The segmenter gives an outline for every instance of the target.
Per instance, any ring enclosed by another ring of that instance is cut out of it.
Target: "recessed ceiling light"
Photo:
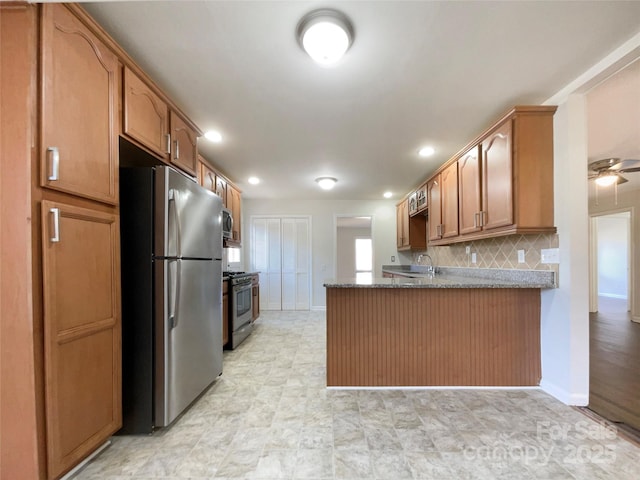
[[[256,185],[260,183],[260,179],[256,177],[249,177],[248,180],[249,183],[253,185]]]
[[[322,189],[329,190],[330,190],[334,187],[338,180],[332,177],[320,177],[315,179],[315,180],[319,185]]]
[[[324,66],[332,65],[339,61],[352,44],[354,35],[353,27],[349,19],[341,12],[331,9],[319,9],[306,14],[299,22],[296,30],[298,42],[314,61]]]
[[[212,142],[216,143],[220,143],[222,140],[222,136],[219,131],[211,130],[209,131],[208,131],[204,134],[205,138]]]
[[[383,194],[384,198],[391,198],[393,194],[391,193],[393,192],[388,191]]]
[[[432,156],[435,152],[434,148],[430,146],[426,146],[422,148],[418,151],[418,155],[421,157],[428,157]]]

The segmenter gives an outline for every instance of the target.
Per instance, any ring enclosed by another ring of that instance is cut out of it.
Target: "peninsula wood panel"
[[[512,386],[525,385],[538,385],[541,377],[540,357],[540,294],[538,289],[475,289],[470,291],[469,301],[471,324],[471,350],[473,357],[471,365],[472,370],[471,375],[476,385]],[[538,357],[538,361],[530,361]]]
[[[527,289],[471,289],[327,288],[327,386],[457,386],[538,385],[540,378],[540,351],[539,336],[540,302],[539,290]]]

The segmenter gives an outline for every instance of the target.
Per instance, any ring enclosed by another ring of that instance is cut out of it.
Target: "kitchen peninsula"
[[[415,267],[383,267],[383,273],[393,274],[395,278],[377,278],[369,281],[343,280],[325,282],[327,298],[327,386],[385,387],[392,386],[538,386],[541,377],[540,344],[540,289],[554,287],[554,272],[447,268],[432,276]]]

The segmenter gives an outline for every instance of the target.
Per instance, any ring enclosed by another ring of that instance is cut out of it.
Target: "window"
[[[356,275],[356,280],[361,281],[371,281],[373,276],[372,273],[372,242],[371,238],[356,238],[355,241]]]
[[[227,262],[229,270],[242,270],[241,261],[241,248],[226,248],[227,256]]]

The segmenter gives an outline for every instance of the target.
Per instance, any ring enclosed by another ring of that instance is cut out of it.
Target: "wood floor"
[[[608,420],[625,424],[633,429],[640,430],[640,324],[632,322],[626,308],[626,300],[618,300],[599,296],[599,312],[590,314],[590,391],[589,408]]]

